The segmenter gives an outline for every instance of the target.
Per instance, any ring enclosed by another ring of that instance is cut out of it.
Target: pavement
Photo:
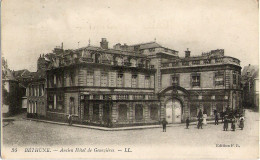
[[[76,127],[92,129],[107,131],[115,131],[132,130],[148,129],[155,128],[160,128],[163,126],[161,125],[153,125],[135,126],[120,127],[116,128],[110,128],[98,126],[83,125],[77,124],[73,124],[70,126]],[[53,124],[62,125],[67,125],[68,127],[68,123],[58,122],[46,120],[36,119],[30,118],[26,118],[27,120],[34,121],[49,123]],[[184,123],[177,123],[175,124],[168,124],[167,127],[171,127],[186,126],[186,124]],[[213,124],[216,122],[211,120],[212,121],[207,121],[208,124]],[[197,122],[191,122],[190,125],[197,125]],[[222,121],[218,122],[221,123],[221,122]]]
[[[258,152],[259,146],[259,113],[246,110],[245,128],[242,130],[237,127],[236,131],[231,131],[230,124],[229,125],[228,131],[223,131],[223,124],[218,125],[210,124],[203,127],[203,129],[197,129],[195,123],[191,123],[190,129],[186,129],[185,124],[169,124],[167,128],[167,132],[162,132],[162,127],[158,125],[146,126],[138,126],[119,128],[104,128],[107,130],[121,129],[128,128],[123,131],[103,131],[101,127],[80,125],[69,126],[65,123],[61,124],[56,122],[41,122],[33,120],[21,119],[17,119],[3,128],[3,144],[8,152],[7,155],[16,154],[11,152],[10,148],[17,147],[20,155],[30,156],[34,153],[24,153],[24,147],[28,148],[35,147],[47,147],[52,149],[51,153],[45,154],[46,158],[52,158],[58,155],[62,157],[71,158],[76,155],[79,158],[87,158],[92,159],[100,154],[99,159],[105,158],[116,159],[124,159],[128,158],[137,159],[197,159],[206,158],[225,159],[229,158],[238,159],[255,159],[259,156]],[[94,149],[95,148],[105,149],[108,148],[116,150],[115,152],[107,153],[88,152],[82,153],[64,153],[58,152],[62,149],[74,149],[78,147]],[[131,153],[123,152],[118,150],[125,150],[126,147],[131,149]],[[42,157],[41,153],[35,153],[35,158]],[[143,129],[132,129],[141,127]],[[233,147],[224,147],[224,145],[229,146]],[[122,157],[115,157],[120,155]]]

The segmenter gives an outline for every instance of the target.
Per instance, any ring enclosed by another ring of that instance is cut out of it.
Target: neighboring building
[[[18,82],[19,84],[20,96],[21,100],[21,104],[22,110],[26,111],[27,109],[27,101],[26,92],[26,88],[28,84],[28,80],[29,82],[31,72],[26,69],[22,69],[24,70],[13,71],[13,74],[15,78]]]
[[[249,65],[244,67],[242,71],[242,76],[243,94],[243,103],[244,107],[254,107],[258,109],[259,109],[259,66],[255,65],[250,65],[249,63]]]
[[[47,100],[45,88],[46,88],[46,67],[48,62],[45,60],[45,56],[44,55],[40,55],[37,62],[37,72],[32,72],[28,75],[26,92],[27,102],[27,117],[32,118],[41,118],[46,117],[46,104]]]
[[[164,118],[170,123],[177,123],[184,122],[186,117],[196,118],[199,108],[213,118],[213,110],[224,111],[229,107],[234,110],[241,109],[241,101],[242,91],[240,85],[241,73],[240,60],[230,57],[224,55],[224,50],[214,50],[195,57],[190,56],[190,51],[185,51],[185,57],[178,57],[178,51],[163,47],[155,42],[146,43],[128,46],[128,45],[116,44],[111,50],[108,46],[108,42],[104,37],[100,43],[100,47],[90,46],[74,50],[63,50],[63,47],[54,49],[53,53],[45,55],[50,60],[46,74],[47,82],[47,95],[46,118],[56,120],[66,120],[69,113],[72,114],[76,123],[119,126],[124,125],[135,125],[152,124],[157,123]]]
[[[6,61],[3,57],[2,59],[2,104],[1,111],[3,114],[3,116],[9,116],[20,112],[21,108],[20,104],[19,89],[19,85],[18,81],[14,78],[13,72],[8,68],[7,59]]]

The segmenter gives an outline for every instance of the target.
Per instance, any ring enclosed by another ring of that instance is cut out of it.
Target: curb
[[[72,124],[72,127],[86,128],[91,129],[106,131],[116,131],[133,130],[139,130],[146,129],[161,128],[161,125],[139,126],[128,127],[112,128],[100,127],[96,126],[92,126],[76,124]],[[34,121],[48,123],[54,124],[63,125],[69,126],[69,124],[65,123],[52,121],[36,119],[28,118],[24,118],[25,120],[29,120]],[[182,123],[178,124],[170,124],[166,126],[168,127],[173,127],[186,126],[186,124],[185,123]],[[214,124],[216,122],[214,121],[209,121],[206,123],[210,124]],[[197,125],[197,122],[191,122],[190,125]],[[219,122],[220,124],[223,122]]]

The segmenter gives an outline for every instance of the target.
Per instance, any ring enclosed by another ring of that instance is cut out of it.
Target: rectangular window
[[[224,85],[224,72],[216,72],[215,75],[215,86],[219,86]]]
[[[132,75],[132,77],[131,84],[132,88],[137,88],[137,75]]]
[[[53,80],[55,86],[56,83],[56,75],[53,75]]]
[[[176,86],[179,85],[179,76],[178,75],[174,75],[171,77],[172,83],[170,83],[174,86],[175,84]]]
[[[53,99],[54,103],[54,109],[56,109],[56,94],[54,94],[54,101]]]
[[[70,72],[70,86],[74,86],[75,84],[75,76],[74,72]]]
[[[35,86],[34,89],[34,96],[37,96],[37,86]]]
[[[40,83],[39,88],[39,96],[42,96],[42,85]]]
[[[189,66],[189,61],[183,61],[182,64],[184,66]]]
[[[57,96],[57,108],[58,110],[62,110],[63,108],[63,95],[60,93],[58,93]]]
[[[88,72],[87,70],[87,86],[93,86],[94,80],[94,71],[89,70]]]
[[[102,72],[101,75],[101,86],[105,87],[108,86],[108,73],[106,72]]]
[[[205,63],[203,64],[210,64],[211,62],[211,60],[210,59],[206,59],[202,61]]]
[[[62,87],[62,77],[63,76],[59,75],[57,77],[57,85],[58,87]]]
[[[150,76],[145,76],[145,88],[150,88]]]
[[[200,75],[196,74],[197,75],[192,75],[192,87],[199,87],[200,85]]]
[[[49,75],[49,87],[53,87],[53,83],[55,83],[53,81],[54,79],[52,74],[50,77]]]
[[[233,84],[236,85],[237,81],[237,79],[236,72],[233,72]]]
[[[48,109],[53,109],[54,101],[54,95],[53,94],[49,94],[48,97]]]
[[[44,84],[40,85],[42,86],[42,91],[41,89],[42,95],[44,95],[44,91],[45,87],[44,89]]]
[[[123,74],[121,74],[119,73],[117,77],[117,87],[123,87]]]

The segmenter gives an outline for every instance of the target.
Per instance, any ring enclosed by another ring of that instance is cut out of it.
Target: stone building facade
[[[241,94],[240,82],[241,68],[238,59],[224,55],[224,50],[213,50],[208,53],[204,53],[199,56],[190,56],[190,51],[186,51],[186,57],[178,57],[178,51],[164,47],[155,42],[132,45],[125,45],[117,44],[112,48],[108,48],[108,42],[104,37],[100,43],[100,47],[90,46],[85,47],[74,50],[64,50],[63,47],[54,49],[53,53],[47,54],[49,61],[46,73],[46,118],[56,120],[66,121],[68,115],[72,114],[75,123],[109,126],[141,125],[159,123],[164,117],[170,123],[182,123],[187,116],[194,120],[200,108],[210,117],[213,117],[214,110],[223,111],[228,107],[234,110],[241,108]]]
[[[30,118],[45,118],[46,116],[47,97],[46,90],[46,68],[48,63],[45,58],[44,55],[42,55],[38,58],[37,65],[37,71],[35,72],[30,72],[27,77],[26,81],[27,85],[26,89],[27,105],[27,117]]]

